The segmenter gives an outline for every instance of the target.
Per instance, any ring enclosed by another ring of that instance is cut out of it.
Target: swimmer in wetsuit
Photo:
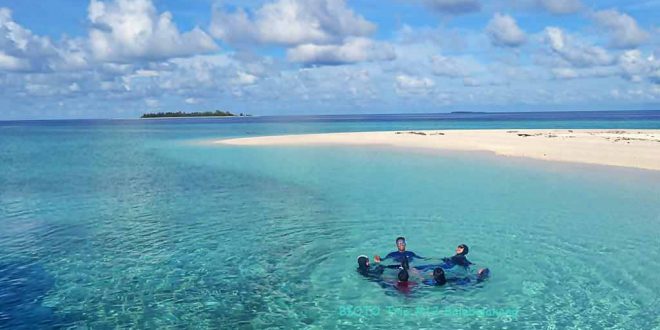
[[[451,265],[451,264],[466,267],[468,267],[473,264],[473,263],[469,261],[466,257],[467,253],[468,255],[469,250],[468,246],[464,244],[460,244],[456,249],[456,254],[450,258],[443,258],[443,262],[446,264]]]
[[[385,268],[402,268],[398,265],[391,265],[385,266],[378,264],[374,265],[370,265],[369,258],[364,255],[360,255],[357,260],[358,263],[357,272],[363,276],[372,279],[376,280],[380,280],[381,276],[383,273]]]
[[[474,265],[466,257],[469,251],[468,245],[464,244],[460,244],[456,249],[456,253],[454,256],[447,258],[442,258],[442,264],[432,265],[434,264],[428,265],[417,266],[414,268],[422,271],[426,271],[440,267],[446,270],[450,269],[456,266],[456,265],[461,266],[467,269],[470,265]]]
[[[402,263],[406,260],[409,261],[413,261],[415,258],[420,259],[427,259],[417,255],[411,251],[406,251],[406,242],[404,237],[398,237],[396,240],[397,250],[388,254],[384,259],[377,255],[374,258],[375,262],[379,263],[379,262],[390,259],[398,263]]]
[[[369,260],[367,256],[362,255],[357,258],[358,265],[357,272],[366,277],[379,277],[384,272],[384,267],[380,265],[371,266]]]
[[[484,281],[490,274],[490,270],[486,268],[479,269],[475,275],[469,275],[465,277],[451,278],[447,279],[444,270],[441,268],[436,268],[433,272],[433,279],[428,279],[423,282],[424,284],[434,286],[443,286],[448,283],[458,285],[466,285],[472,283],[476,284]]]

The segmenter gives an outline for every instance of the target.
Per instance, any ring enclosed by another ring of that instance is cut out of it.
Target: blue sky
[[[232,1],[98,0],[0,1],[0,119],[111,118],[134,118],[145,112],[225,110],[261,115],[288,114],[406,113],[411,112],[660,109],[660,29],[657,25],[660,0],[635,1],[535,0],[386,0],[377,1],[309,0]]]

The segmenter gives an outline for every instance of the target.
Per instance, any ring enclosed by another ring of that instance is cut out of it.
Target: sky
[[[0,0],[0,120],[33,119],[136,118],[146,112],[222,110],[260,115],[284,115],[449,112],[456,111],[660,110],[660,0],[623,1],[603,0],[303,0],[179,0]]]

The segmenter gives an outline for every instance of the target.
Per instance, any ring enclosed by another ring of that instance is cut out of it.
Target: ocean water
[[[660,326],[660,172],[496,157],[485,153],[413,152],[399,149],[350,147],[243,147],[210,145],[208,141],[229,137],[347,131],[489,128],[660,128],[660,112],[628,112],[275,117],[207,119],[0,122],[0,328],[363,328],[405,328],[652,329]],[[395,249],[394,238],[406,235],[409,250],[430,258],[449,257],[460,242],[470,245],[469,259],[479,267],[489,267],[492,277],[478,284],[432,287],[419,284],[406,293],[361,278],[356,272],[356,255],[383,255]]]

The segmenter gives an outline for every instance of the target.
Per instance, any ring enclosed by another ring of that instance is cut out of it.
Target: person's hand
[[[374,260],[376,263],[380,263],[381,261],[381,257],[377,255],[374,256]]]

